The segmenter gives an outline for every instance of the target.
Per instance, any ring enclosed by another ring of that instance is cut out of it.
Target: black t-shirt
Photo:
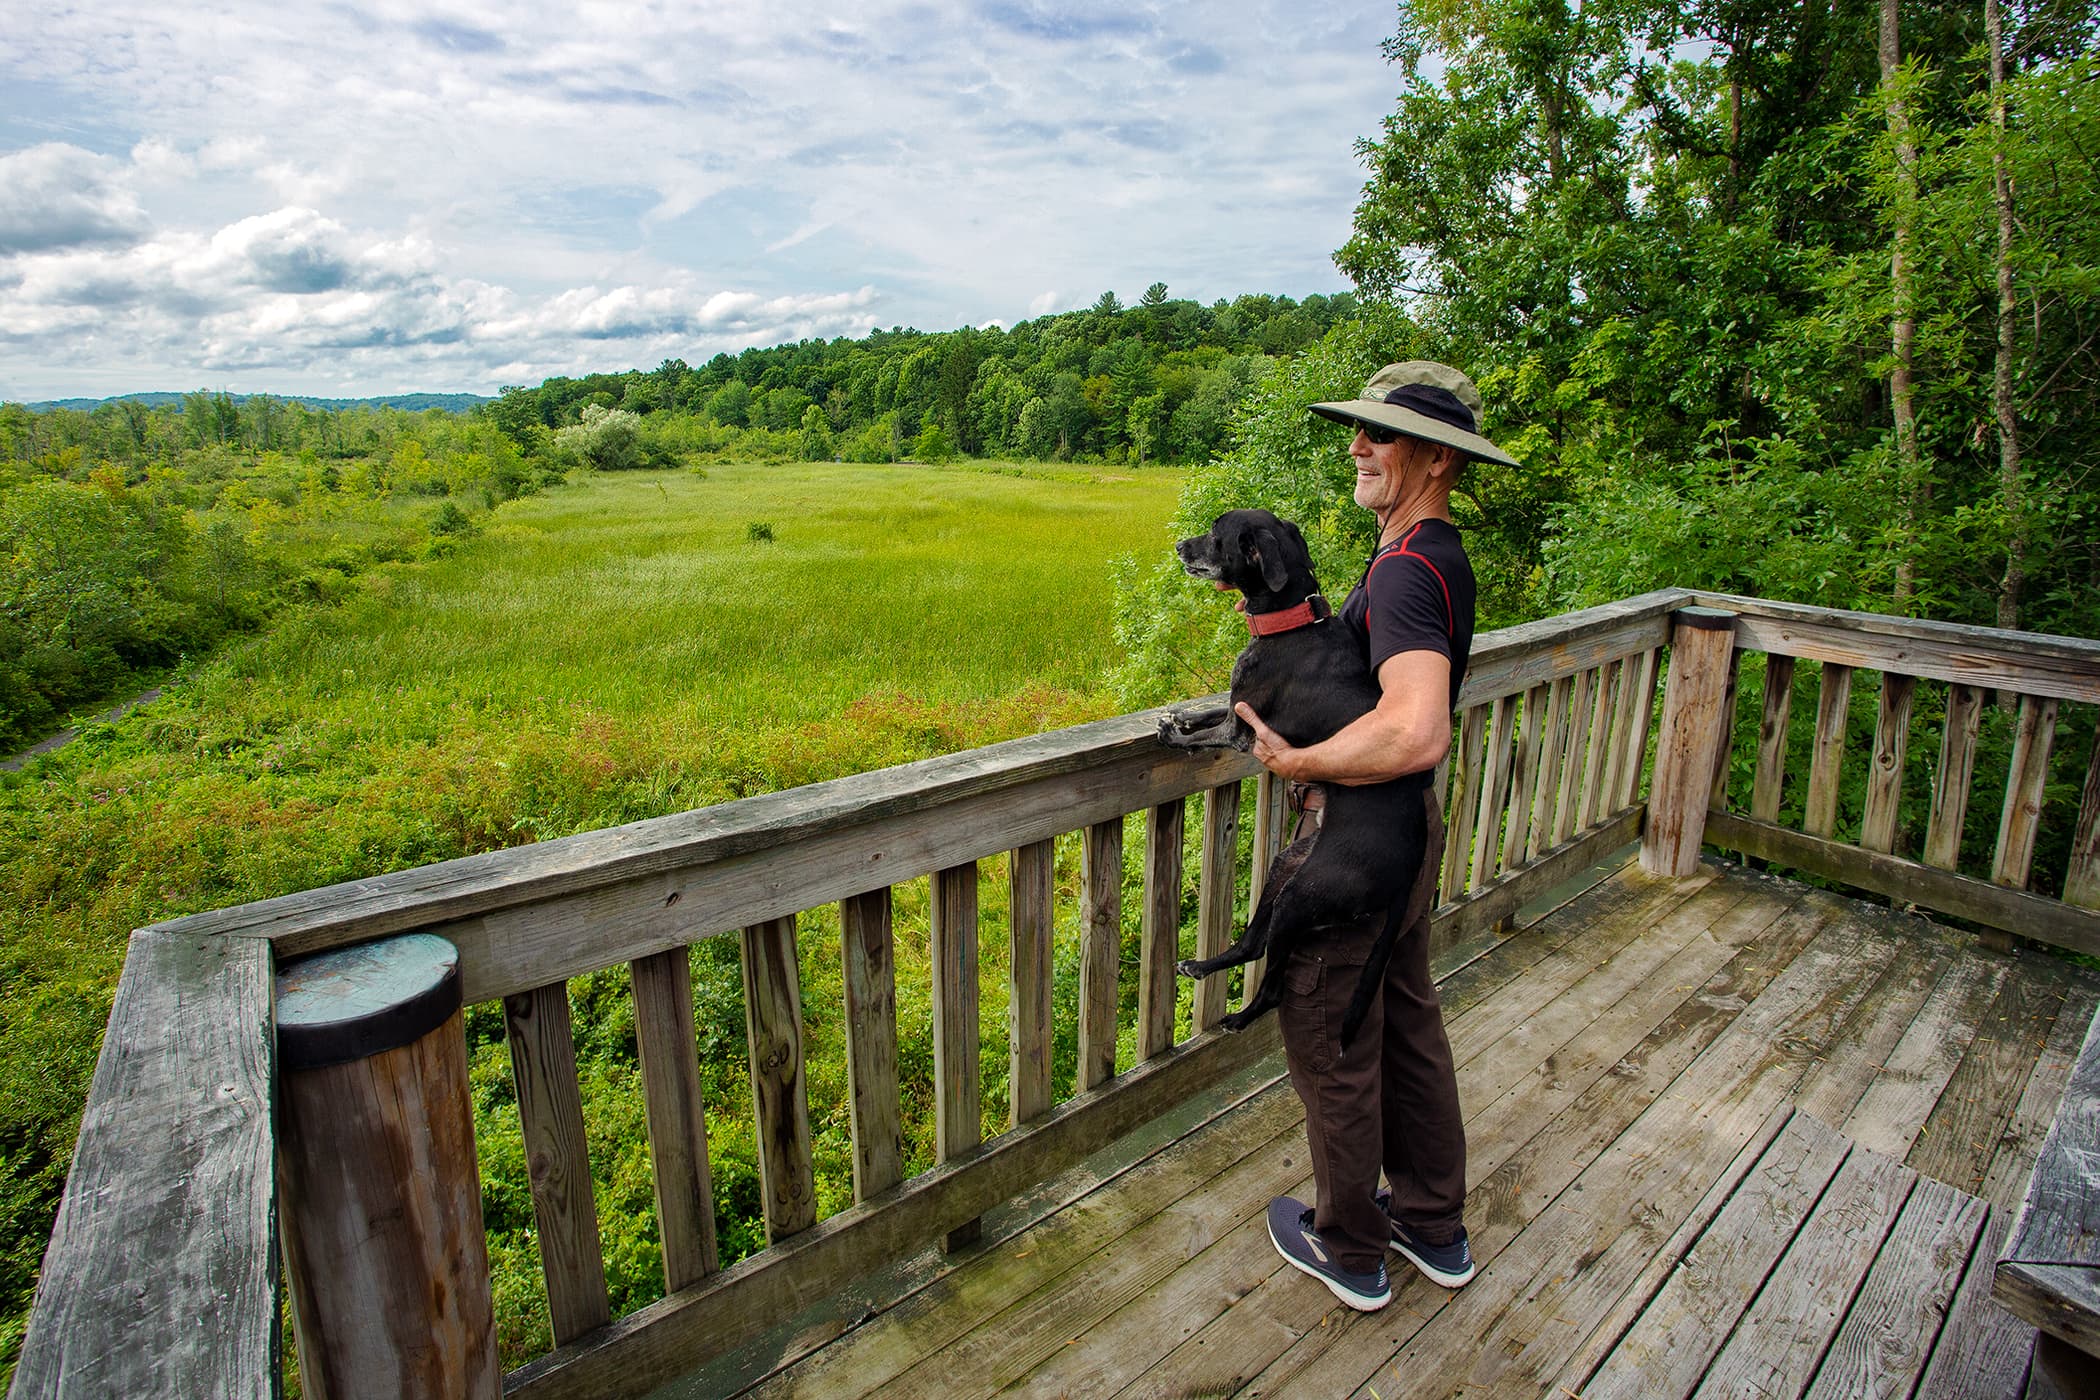
[[[1374,677],[1385,659],[1409,650],[1430,650],[1445,655],[1451,662],[1450,703],[1455,710],[1474,635],[1476,592],[1474,576],[1458,531],[1450,522],[1430,518],[1412,526],[1402,538],[1377,553],[1338,614],[1365,647],[1367,666]]]

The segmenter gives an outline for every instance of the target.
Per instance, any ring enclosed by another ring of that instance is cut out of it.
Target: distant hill
[[[412,393],[366,398],[325,398],[302,395],[267,395],[283,402],[296,402],[315,409],[338,410],[360,407],[385,407],[418,413],[433,408],[452,413],[465,413],[478,406],[492,401],[491,396],[462,393]],[[113,396],[103,399],[75,398],[30,403],[26,405],[31,411],[44,412],[59,409],[91,411],[103,404],[128,400],[152,407],[180,404],[187,395],[176,392],[142,392]],[[237,404],[257,395],[234,394],[230,396]]]

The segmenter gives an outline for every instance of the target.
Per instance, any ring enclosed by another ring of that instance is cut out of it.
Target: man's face
[[[1354,437],[1350,449],[1356,468],[1353,498],[1357,505],[1382,517],[1392,511],[1408,494],[1410,473],[1416,472],[1432,454],[1431,446],[1418,439],[1401,435],[1386,445],[1375,443],[1359,428]]]

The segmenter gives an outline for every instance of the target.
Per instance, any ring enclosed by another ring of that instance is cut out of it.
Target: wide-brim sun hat
[[[1472,457],[1513,467],[1520,464],[1477,431],[1482,399],[1469,377],[1448,365],[1420,360],[1390,364],[1375,373],[1355,400],[1314,403],[1308,408],[1311,413],[1345,424],[1371,424],[1423,440],[1452,446]]]

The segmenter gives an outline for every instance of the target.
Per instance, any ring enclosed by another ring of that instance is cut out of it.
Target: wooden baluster
[[[651,1156],[654,1192],[666,1289],[674,1292],[707,1277],[719,1268],[706,1127],[701,1088],[688,947],[680,946],[629,963]]]
[[[2022,695],[1992,875],[1993,883],[2021,889],[2027,885],[2041,810],[2059,702],[2055,699]]]
[[[1054,841],[1044,839],[1013,851],[1010,862],[1010,1093],[1012,1126],[1019,1127],[1046,1113],[1053,1103],[1051,1074],[1053,958],[1052,951]]]
[[[1734,635],[1732,614],[1694,606],[1674,613],[1669,680],[1647,821],[1643,833],[1640,862],[1644,872],[1681,878],[1697,872],[1713,769],[1725,745],[1721,710]]]
[[[1862,820],[1861,847],[1872,851],[1891,853],[1895,850],[1903,774],[1916,678],[1896,673],[1883,674],[1875,738]]]
[[[1721,748],[1715,767],[1708,805],[1711,811],[1725,811],[1727,784],[1730,776],[1736,723],[1739,674],[1742,651],[1732,651],[1728,661],[1727,679],[1721,705]]]
[[[1574,678],[1567,675],[1551,682],[1544,720],[1544,740],[1525,856],[1527,861],[1535,859],[1553,845],[1553,830],[1564,750],[1567,746],[1570,722],[1569,703],[1572,697]]]
[[[791,915],[745,927],[741,933],[742,973],[746,1013],[748,1058],[754,1101],[759,1173],[768,1244],[778,1242],[815,1223],[814,1177],[806,1091],[795,916]]]
[[[1853,667],[1825,661],[1822,666],[1808,793],[1805,806],[1804,829],[1810,835],[1829,837],[1835,831],[1840,776],[1847,725]]]
[[[1473,827],[1472,850],[1468,882],[1469,889],[1477,889],[1495,875],[1502,839],[1503,818],[1511,781],[1516,715],[1516,696],[1498,697],[1493,703],[1486,748],[1486,771]]]
[[[1180,903],[1183,872],[1184,800],[1177,799],[1149,808],[1143,886],[1137,1056],[1140,1062],[1170,1050],[1174,1043]]]
[[[1286,783],[1265,769],[1256,780],[1252,867],[1250,871],[1248,913],[1250,920],[1265,891],[1269,866],[1282,849],[1289,825],[1286,801]],[[1242,993],[1240,1004],[1243,1008],[1253,997],[1265,972],[1266,958],[1255,958],[1241,970]]]
[[[1476,705],[1465,711],[1460,723],[1457,749],[1456,794],[1447,823],[1447,842],[1441,875],[1439,903],[1452,903],[1463,895],[1470,841],[1474,827],[1473,815],[1478,797],[1484,754],[1488,705]]]
[[[1604,813],[1604,776],[1608,765],[1614,716],[1623,667],[1622,661],[1611,661],[1600,669],[1583,773],[1578,829],[1586,830],[1595,824]]]
[[[931,947],[936,1095],[935,1160],[944,1164],[982,1142],[979,1021],[978,872],[974,861],[936,871],[931,880]],[[953,1250],[975,1242],[981,1233],[981,1220],[974,1218],[948,1231],[943,1247]]]
[[[1648,738],[1653,721],[1655,694],[1659,679],[1661,660],[1660,648],[1655,648],[1641,654],[1637,659],[1637,676],[1629,693],[1633,700],[1632,727],[1628,746],[1623,788],[1617,789],[1618,807],[1622,809],[1636,803],[1645,767]]]
[[[1957,868],[1971,786],[1985,694],[1980,687],[1953,683],[1949,688],[1943,739],[1936,774],[1933,800],[1923,854],[1923,863],[1949,871]]]
[[[1093,1089],[1116,1074],[1118,996],[1117,985],[1120,957],[1124,820],[1120,816],[1088,826],[1083,834],[1078,1064],[1080,1090]]]
[[[1551,841],[1556,846],[1568,840],[1574,834],[1580,814],[1582,778],[1597,689],[1598,669],[1594,667],[1575,676],[1569,707],[1566,742],[1562,754]]]
[[[1521,723],[1513,766],[1507,831],[1497,874],[1519,867],[1526,861],[1531,829],[1531,818],[1539,779],[1540,755],[1545,731],[1550,719],[1547,709],[1550,685],[1542,684],[1530,689],[1523,698]]]
[[[565,1343],[611,1320],[586,1142],[565,982],[555,983],[505,997],[506,1031],[521,1121],[553,1334],[557,1344]]]
[[[847,898],[840,903],[843,975],[847,1016],[847,1062],[852,1133],[855,1200],[861,1202],[896,1185],[902,1178],[902,1138],[897,1059],[892,891],[884,887]]]
[[[1758,761],[1753,787],[1751,815],[1756,819],[1770,822],[1778,819],[1781,806],[1795,662],[1792,656],[1773,654],[1767,656]]]
[[[1205,795],[1203,836],[1200,860],[1199,907],[1196,952],[1199,957],[1210,957],[1223,950],[1233,937],[1240,784],[1236,781],[1209,790]],[[1195,1031],[1212,1030],[1224,1016],[1229,1002],[1230,972],[1221,972],[1195,982],[1192,995],[1192,1026]]]
[[[2096,727],[2095,741],[2083,787],[2079,811],[2066,870],[2063,894],[2063,902],[2086,908],[2100,908],[2100,727]]]

